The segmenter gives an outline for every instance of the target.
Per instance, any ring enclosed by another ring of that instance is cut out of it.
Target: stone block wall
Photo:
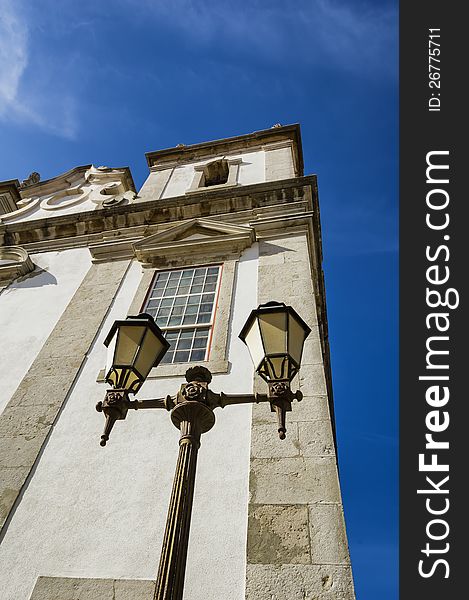
[[[324,369],[313,290],[306,235],[260,241],[258,291],[259,304],[271,300],[288,301],[311,327],[312,331],[305,345],[301,371],[292,383],[293,390],[300,388],[304,395],[302,403],[293,403],[292,412],[287,414],[287,438],[282,441],[277,436],[274,416],[267,414],[263,406],[253,405],[247,563],[246,600],[351,600],[355,599],[344,521]],[[266,385],[256,380],[255,386],[259,391]]]

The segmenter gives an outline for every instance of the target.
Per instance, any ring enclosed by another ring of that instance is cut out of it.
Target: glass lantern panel
[[[264,351],[258,322],[255,318],[252,324],[245,337],[245,342],[247,346],[251,356],[252,361],[256,369],[257,369],[264,357]]]
[[[112,377],[112,374],[114,359],[115,348],[118,335],[117,336],[117,332],[114,335],[107,348],[106,363],[106,379]],[[117,383],[114,381],[109,381],[114,385]]]
[[[149,329],[146,334],[137,356],[135,363],[135,369],[145,378],[146,378],[151,369],[159,358],[161,358],[161,354],[163,349],[163,344],[159,338]]]
[[[262,334],[265,354],[275,354],[280,353],[285,354],[287,351],[287,313],[283,312],[273,312],[271,313],[261,313],[258,317]]]
[[[132,365],[136,357],[137,352],[140,346],[146,327],[144,326],[120,325],[118,336],[113,362],[116,365]]]
[[[134,393],[137,392],[143,383],[143,379],[142,381],[134,372],[130,371],[127,379],[124,386],[126,390]]]
[[[284,355],[279,357],[269,357],[268,361],[268,365],[267,369],[271,380],[288,379],[288,360]]]
[[[106,374],[105,379],[108,383],[114,387],[118,386],[117,385],[118,375],[119,375],[117,371],[111,367],[111,368],[106,370]]]
[[[305,332],[303,328],[300,323],[296,320],[294,316],[290,314],[289,317],[288,349],[289,354],[298,365],[300,364],[301,360],[302,352],[305,339]]]

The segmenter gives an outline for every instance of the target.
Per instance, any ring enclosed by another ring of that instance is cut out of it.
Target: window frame
[[[239,172],[243,161],[241,157],[236,157],[232,158],[228,157],[219,157],[194,166],[194,175],[190,186],[186,193],[188,195],[234,187],[238,186]],[[208,164],[219,161],[217,160],[225,160],[228,165],[229,172],[227,182],[220,184],[207,186],[203,185],[204,171]]]
[[[227,374],[230,370],[230,364],[228,360],[229,342],[231,336],[230,325],[232,316],[238,259],[228,258],[220,261],[207,261],[196,266],[203,266],[222,265],[222,277],[220,277],[219,293],[210,343],[210,353],[207,361],[196,361],[210,370],[212,374]],[[155,271],[170,270],[170,264],[164,268],[154,269],[142,268],[140,281],[126,315],[133,315],[138,314],[147,297],[155,275]],[[195,363],[161,363],[156,367],[152,368],[147,379],[183,377],[189,365],[194,365]],[[105,368],[98,371],[97,382],[101,383],[105,382]],[[188,267],[194,266],[191,263]]]
[[[161,365],[181,365],[192,364],[198,362],[208,362],[210,359],[213,338],[217,314],[221,285],[224,273],[224,263],[212,263],[208,264],[184,266],[171,269],[170,268],[158,269],[153,272],[152,277],[145,296],[140,308],[140,312],[146,312],[147,305],[150,300],[159,274],[169,272],[167,273],[181,272],[185,270],[202,268],[207,269],[215,267],[219,268],[214,296],[213,304],[210,321],[207,323],[182,324],[173,326],[169,325],[163,327],[159,326],[163,332],[170,331],[177,331],[193,329],[201,329],[208,328],[208,336],[204,359],[202,360],[179,362],[174,361],[161,363]],[[184,297],[175,295],[174,298],[179,297]],[[190,296],[190,293],[185,295]]]

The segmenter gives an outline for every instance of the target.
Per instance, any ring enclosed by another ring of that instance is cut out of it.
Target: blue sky
[[[397,2],[381,0],[255,0],[234,3],[226,0],[126,0],[102,1],[0,0],[0,179],[25,178],[35,169],[45,180],[80,164],[130,165],[138,187],[147,174],[144,152],[183,143],[187,144],[260,130],[276,123],[301,122],[306,174],[318,173],[341,481],[358,600],[397,599],[397,234]]]

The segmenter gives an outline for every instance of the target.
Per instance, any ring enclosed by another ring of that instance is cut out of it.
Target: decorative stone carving
[[[182,265],[188,261],[192,263],[199,257],[205,260],[209,257],[214,260],[219,260],[228,256],[238,256],[245,248],[250,247],[256,239],[254,231],[251,227],[242,225],[233,225],[205,219],[193,219],[170,228],[163,232],[151,235],[133,244],[135,255],[144,265],[156,267]]]
[[[18,277],[23,276],[35,269],[34,265],[29,256],[26,250],[18,246],[7,246],[3,247],[0,247],[0,287],[4,287],[8,285]]]
[[[103,166],[85,166],[74,169],[53,179],[39,183],[39,175],[34,173],[21,185],[22,196],[5,214],[1,215],[0,220],[6,223],[43,218],[49,216],[42,211],[53,211],[59,213],[65,209],[67,213],[94,210],[131,202],[136,194],[132,178],[128,168],[114,169]],[[75,209],[69,210],[76,205]]]
[[[238,185],[239,168],[242,163],[242,158],[232,158],[221,156],[213,160],[194,166],[194,176],[190,188],[185,194],[197,193],[201,191],[224,189],[230,187],[234,187]],[[217,184],[209,183],[211,175],[210,171],[215,169],[215,171],[221,167],[227,169],[226,177],[225,181]]]
[[[39,183],[39,182],[41,178],[39,173],[37,172],[32,172],[29,176],[29,177],[22,181],[20,185],[20,189],[23,189],[36,184]]]

